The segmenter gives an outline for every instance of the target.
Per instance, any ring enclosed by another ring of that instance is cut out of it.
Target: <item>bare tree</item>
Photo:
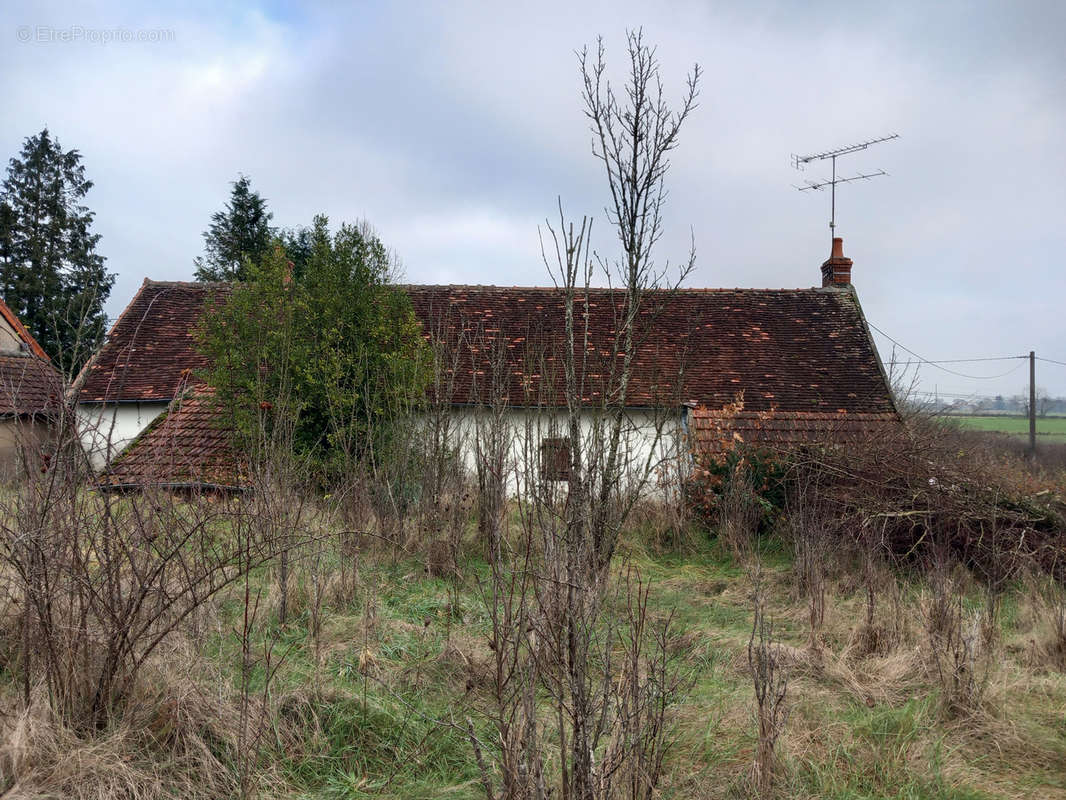
[[[596,769],[593,756],[606,729],[602,702],[594,693],[593,659],[600,652],[603,672],[610,675],[614,666],[595,633],[603,586],[622,524],[652,473],[663,430],[656,430],[643,463],[635,463],[627,447],[627,407],[636,354],[648,335],[646,297],[655,290],[676,288],[695,266],[694,248],[671,281],[668,267],[657,264],[652,253],[663,232],[664,179],[683,124],[696,105],[699,67],[690,74],[679,111],[671,110],[664,98],[655,49],[645,44],[640,30],[627,34],[629,73],[621,99],[608,80],[604,43],[599,39],[594,57],[585,48],[580,55],[585,111],[593,132],[593,153],[605,166],[611,201],[605,210],[621,245],[622,256],[614,262],[590,255],[591,220],[583,219],[579,228],[565,221],[560,203],[558,231],[548,226],[554,246],[554,262],[543,259],[564,296],[565,334],[563,349],[565,428],[571,445],[567,495],[561,523],[541,527],[556,546],[545,548],[546,559],[541,633],[558,669],[551,671],[561,720],[565,708],[569,714],[560,731],[568,745],[562,772],[564,792],[575,800],[605,796],[601,791],[606,774]],[[617,279],[620,289],[611,295],[614,333],[608,365],[590,362],[590,288],[597,269],[610,283]],[[588,398],[595,393],[600,398],[592,409]],[[622,496],[623,482],[628,482],[628,497]]]
[[[756,545],[759,526],[763,513],[759,506],[750,468],[743,460],[737,464],[723,487],[717,503],[717,541],[729,551],[735,559],[743,563],[751,557]]]
[[[479,706],[474,698],[475,709],[492,725],[495,735],[490,743],[483,743],[476,736],[473,725],[467,720],[466,731],[474,751],[486,796],[492,800],[496,797],[496,782],[486,758],[487,751],[499,775],[500,800],[546,800],[550,795],[547,783],[545,737],[537,712],[537,694],[540,683],[539,665],[534,654],[530,635],[535,593],[534,584],[536,576],[532,537],[523,537],[521,550],[511,552],[506,549],[506,540],[500,537],[489,541],[489,574],[486,580],[476,579],[476,586],[489,613],[491,658],[487,667],[487,702]]]
[[[420,442],[421,490],[419,500],[419,514],[421,533],[429,537],[426,543],[426,568],[431,574],[454,577],[457,571],[462,539],[470,511],[471,493],[461,454],[466,445],[465,434],[459,418],[453,412],[453,405],[456,401],[456,377],[459,373],[464,342],[462,330],[451,332],[447,316],[437,316],[437,329],[430,338],[431,351],[429,396],[420,417]]]
[[[611,198],[607,213],[621,244],[622,255],[613,262],[591,255],[591,219],[576,225],[565,220],[560,201],[558,224],[547,224],[550,249],[542,236],[543,260],[562,296],[564,331],[560,352],[530,354],[540,377],[539,415],[528,413],[520,439],[525,468],[521,477],[519,510],[526,543],[535,542],[540,556],[537,578],[521,594],[526,612],[505,611],[507,633],[527,655],[507,657],[507,664],[526,664],[526,682],[535,678],[551,698],[560,753],[558,783],[564,797],[581,800],[622,796],[650,797],[655,791],[666,741],[667,708],[681,682],[667,652],[668,628],[661,629],[650,646],[647,619],[647,588],[630,574],[621,590],[630,614],[622,627],[602,613],[619,532],[662,459],[662,447],[671,415],[655,419],[648,430],[640,430],[627,409],[638,351],[646,344],[657,307],[694,267],[694,251],[675,273],[653,259],[653,248],[662,236],[663,181],[682,126],[696,104],[699,67],[690,75],[679,111],[672,111],[664,99],[655,52],[636,31],[627,35],[630,73],[620,99],[606,77],[605,49],[601,40],[593,57],[586,49],[580,53],[585,110],[594,134],[593,152],[605,166]],[[542,796],[543,757],[527,749],[537,741],[535,714],[524,711],[523,746],[509,748],[511,763],[523,752],[525,796]],[[607,341],[592,326],[592,284],[598,274],[619,287],[605,294],[612,318]],[[515,578],[500,582],[492,601],[505,610],[514,604]],[[511,716],[531,695],[511,689]],[[505,638],[502,631],[495,638],[498,660]],[[561,377],[549,365],[562,362]],[[525,631],[509,627],[522,620]]]
[[[1036,407],[1036,416],[1045,417],[1054,401],[1048,392],[1046,388],[1037,386],[1035,390]],[[1027,385],[1022,393],[1019,397],[1022,408],[1022,414],[1028,417],[1030,413],[1029,406],[1029,389]]]
[[[665,100],[655,49],[645,44],[640,30],[627,33],[630,72],[620,99],[607,77],[606,50],[600,38],[594,57],[586,47],[580,54],[585,112],[593,132],[593,153],[605,166],[611,201],[605,210],[621,245],[621,257],[613,261],[591,254],[591,219],[584,218],[579,227],[566,221],[560,202],[558,229],[547,225],[554,252],[550,259],[542,246],[545,265],[564,297],[565,329],[562,358],[564,367],[565,429],[571,444],[566,526],[572,539],[588,538],[593,569],[604,570],[611,561],[621,524],[656,466],[655,457],[662,430],[656,431],[644,463],[633,463],[626,451],[627,407],[635,358],[648,336],[656,302],[662,303],[662,290],[676,289],[695,266],[695,247],[677,271],[656,262],[653,251],[663,232],[664,180],[684,122],[696,106],[700,71],[697,64],[689,76],[679,110],[673,112]],[[605,364],[590,356],[590,288],[597,273],[620,287],[610,295],[614,317],[611,358]],[[630,502],[618,501],[624,476],[630,481]],[[599,401],[589,402],[595,388]]]
[[[959,580],[958,566],[943,543],[935,543],[933,556],[927,572],[929,591],[922,608],[927,647],[932,669],[940,684],[942,709],[948,716],[969,715],[979,709],[990,679],[993,665],[993,653],[986,645],[986,637],[982,635],[982,613],[968,611],[965,604],[965,591]]]
[[[786,519],[794,550],[794,569],[800,589],[806,593],[808,602],[809,634],[808,646],[813,653],[820,653],[822,646],[820,633],[825,617],[827,564],[832,554],[832,543],[840,539],[834,535],[832,518],[821,499],[818,483],[820,476],[814,471],[798,467],[791,479],[791,489],[786,498]]]
[[[482,386],[476,374],[472,387],[472,401],[476,403],[473,440],[478,497],[478,528],[491,562],[499,559],[507,501],[508,486],[512,475],[512,448],[514,444],[514,432],[507,419],[509,379],[507,364],[506,341],[501,337],[487,338],[482,330],[475,333],[471,345],[488,354],[490,366]]]
[[[655,262],[652,250],[662,235],[663,181],[683,123],[696,105],[698,66],[688,79],[680,110],[672,111],[664,100],[656,56],[639,31],[628,34],[629,76],[620,99],[606,77],[605,50],[601,39],[593,56],[586,49],[579,53],[585,110],[594,135],[593,153],[605,166],[611,198],[607,213],[623,250],[616,262],[592,256],[590,219],[569,223],[559,203],[559,218],[542,238],[542,257],[563,301],[564,336],[549,353],[527,339],[526,362],[526,410],[519,431],[506,428],[504,359],[494,359],[490,398],[477,437],[483,532],[488,534],[490,577],[481,587],[492,623],[491,703],[484,712],[496,730],[495,742],[479,741],[471,724],[467,727],[487,797],[496,798],[495,770],[503,798],[545,798],[557,792],[570,800],[649,798],[655,794],[669,737],[669,711],[683,687],[669,621],[653,626],[648,613],[648,585],[629,569],[612,583],[611,566],[621,528],[661,462],[669,424],[677,424],[679,402],[648,424],[632,418],[628,405],[637,356],[663,303],[694,266],[694,252],[676,272]],[[515,508],[522,529],[517,548],[497,533],[501,493],[508,449],[513,446],[523,467],[514,474]],[[598,300],[609,306],[607,331],[594,329],[591,308]],[[596,275],[619,287],[593,296]],[[628,609],[621,621],[603,612],[609,604]],[[550,713],[537,714],[536,697],[549,697]],[[558,757],[544,743],[557,742]]]

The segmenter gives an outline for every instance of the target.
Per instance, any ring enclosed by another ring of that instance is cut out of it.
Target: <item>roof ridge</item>
[[[228,288],[232,286],[234,282],[220,281],[204,281],[206,282],[193,281],[157,280],[145,277],[144,279],[143,286],[158,286],[180,288],[219,288],[224,287]]]
[[[402,283],[395,284],[396,288],[407,290],[439,290],[443,289],[464,290],[488,290],[503,291],[518,290],[534,292],[558,292],[563,287],[540,285],[491,284],[463,283]],[[646,289],[645,292],[658,293],[710,293],[745,292],[775,294],[780,293],[811,292],[821,293],[832,292],[839,292],[839,289],[820,287],[692,287],[684,286],[675,288]],[[221,281],[201,282],[197,281],[157,280],[145,277],[143,286],[204,289],[211,288],[231,288],[235,282]],[[619,292],[624,291],[623,287],[589,286],[589,292]],[[582,291],[584,287],[580,287],[577,291]]]
[[[643,290],[644,292],[683,293],[751,292],[756,293],[782,293],[809,292],[826,293],[823,287],[768,288],[754,287],[679,287],[674,289],[664,288]],[[480,284],[397,284],[397,288],[406,290],[433,289],[449,289],[512,290],[557,292],[562,290],[562,287],[552,286],[535,286]],[[593,292],[624,291],[623,287],[612,287],[590,286],[589,290]],[[584,286],[576,290],[583,291]]]

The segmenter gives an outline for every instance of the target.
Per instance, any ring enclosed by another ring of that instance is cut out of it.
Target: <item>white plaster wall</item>
[[[77,408],[78,427],[82,445],[88,454],[93,468],[99,470],[118,454],[146,427],[168,407],[168,401],[110,404],[80,403]]]
[[[633,409],[627,411],[620,446],[621,459],[627,464],[623,488],[632,489],[639,485],[646,471],[651,471],[641,489],[643,494],[673,491],[676,486],[678,472],[686,469],[688,451],[685,441],[683,416],[680,409],[657,411]],[[510,409],[504,413],[504,423],[509,441],[507,467],[508,494],[514,496],[527,490],[531,481],[539,481],[540,442],[547,438],[566,437],[566,413],[549,410]],[[470,476],[476,475],[477,460],[476,437],[480,426],[489,425],[487,411],[471,408],[455,409],[455,440],[452,444],[460,449],[465,469]],[[583,413],[580,421],[581,435],[578,444],[587,459],[593,448],[595,440],[595,413],[590,411]]]
[[[631,409],[626,414],[620,447],[621,457],[627,465],[624,488],[630,489],[639,483],[647,467],[652,472],[641,491],[646,495],[676,491],[678,475],[687,471],[688,450],[685,439],[682,411],[678,409],[649,410]],[[77,413],[81,440],[95,470],[101,469],[167,408],[168,402],[78,405]],[[506,469],[508,492],[512,497],[527,491],[531,483],[539,480],[540,444],[542,439],[565,436],[566,413],[547,409],[509,409],[503,415],[509,443]],[[472,480],[476,474],[477,454],[475,444],[479,426],[488,424],[487,412],[482,409],[460,407],[453,410],[452,447],[458,448],[466,471]],[[582,414],[580,446],[587,455],[593,447],[596,415],[590,411]]]

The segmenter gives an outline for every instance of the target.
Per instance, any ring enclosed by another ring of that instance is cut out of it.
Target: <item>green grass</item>
[[[1017,436],[1029,436],[1029,422],[1028,417],[1000,415],[952,415],[947,418],[963,427],[983,431],[1008,433]],[[1037,434],[1042,440],[1066,442],[1066,417],[1037,417]]]
[[[946,800],[977,800],[988,796],[975,790],[954,786],[944,777],[942,764],[943,750],[942,740],[923,741],[927,732],[937,725],[937,710],[933,696],[921,699],[914,698],[897,707],[879,706],[869,709],[862,705],[846,710],[842,716],[852,728],[854,738],[833,748],[828,759],[820,763],[802,764],[797,777],[805,788],[822,798],[852,798],[856,799],[893,798],[900,800],[935,798]],[[915,760],[927,768],[919,772],[909,765]]]
[[[306,612],[298,608],[285,630],[264,619],[262,642],[273,635],[286,657],[273,686],[285,724],[299,736],[269,756],[288,787],[280,794],[294,798],[479,798],[484,796],[468,738],[460,727],[469,715],[484,743],[495,737],[469,688],[467,664],[487,656],[487,617],[474,577],[486,568],[478,557],[463,562],[459,583],[427,576],[416,560],[391,562],[385,554],[363,558],[360,568],[361,591],[348,605],[336,604],[326,615],[322,661],[316,667]],[[920,578],[909,576],[904,613],[913,620],[910,637],[885,659],[842,658],[864,616],[863,590],[846,568],[829,584],[825,666],[796,665],[789,688],[790,715],[779,745],[782,767],[779,797],[969,800],[1027,797],[1066,797],[1063,773],[1066,756],[1066,675],[1033,670],[1027,661],[1032,615],[1023,586],[1011,586],[1001,606],[1002,654],[996,675],[998,706],[989,722],[964,723],[944,717],[934,677],[921,667]],[[751,796],[748,776],[756,745],[751,681],[745,667],[751,620],[749,576],[737,562],[707,540],[687,555],[653,553],[631,538],[622,547],[623,560],[651,584],[649,614],[660,620],[673,612],[677,635],[689,643],[682,656],[693,685],[678,700],[676,725],[659,797],[713,800]],[[771,612],[780,641],[797,652],[807,652],[806,600],[795,591],[791,559],[785,547],[774,542],[765,561]],[[205,640],[202,654],[234,680],[238,642],[226,634]],[[908,672],[895,672],[884,664],[898,657],[913,665]],[[878,612],[882,620],[892,611],[883,597]],[[621,614],[621,607],[608,602],[608,613]]]
[[[445,787],[469,787],[476,775],[465,738],[453,730],[428,722],[443,710],[422,704],[410,708],[372,694],[365,705],[358,699],[338,694],[286,709],[291,721],[312,732],[299,755],[284,764],[286,774],[299,788],[313,796],[346,798],[379,795],[424,798],[438,797]]]

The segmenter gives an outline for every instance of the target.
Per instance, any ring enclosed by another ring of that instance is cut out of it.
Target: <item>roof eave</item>
[[[853,285],[848,284],[846,288],[839,290],[848,291],[854,300],[861,326],[869,344],[884,385],[885,393],[894,414],[900,414],[889,376],[881,358],[870,328],[864,313],[858,294]]]

